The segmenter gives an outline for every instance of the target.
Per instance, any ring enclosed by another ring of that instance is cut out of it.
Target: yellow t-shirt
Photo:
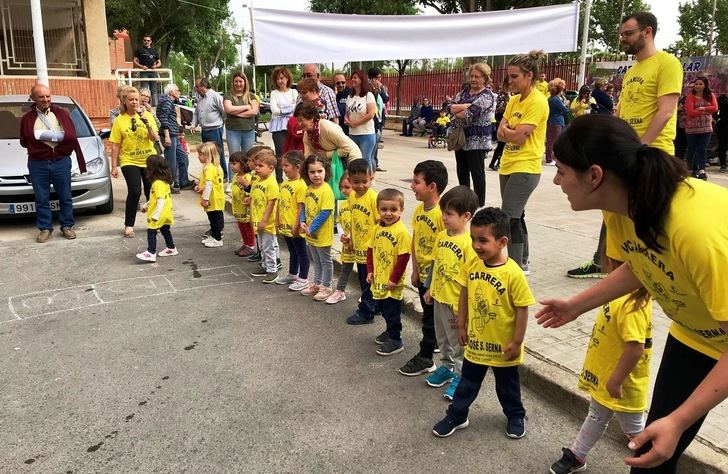
[[[628,294],[602,306],[596,318],[578,384],[579,388],[587,392],[599,403],[612,410],[620,412],[639,413],[646,409],[649,386],[649,373],[652,348],[652,306],[651,301],[637,311],[633,311],[633,302],[628,300]],[[644,352],[633,370],[625,379],[622,385],[622,399],[612,398],[606,387],[607,383],[615,369],[628,342],[636,342],[645,344]]]
[[[498,174],[505,175],[516,173],[523,173],[538,174],[542,173],[541,160],[545,150],[545,143],[547,123],[549,112],[548,102],[544,94],[534,94],[533,89],[524,100],[520,100],[520,94],[515,95],[510,98],[503,116],[512,130],[521,124],[535,125],[535,129],[527,138],[523,145],[519,145],[509,142],[505,145]]]
[[[133,117],[123,112],[114,121],[109,139],[111,143],[120,145],[118,164],[122,167],[130,165],[146,168],[146,159],[151,155],[157,154],[153,143],[148,137],[147,127],[142,121],[137,113]],[[146,111],[142,113],[146,119],[148,124],[154,131],[158,131],[155,119],[153,115]],[[132,118],[136,126],[133,128]]]
[[[728,207],[728,190],[720,186],[700,180],[690,178],[680,184],[673,198],[664,223],[664,235],[657,239],[664,248],[660,253],[648,249],[636,235],[633,221],[626,216],[604,212],[604,218],[607,229],[607,255],[627,263],[634,274],[672,320],[670,334],[684,344],[714,359],[719,359],[728,348],[728,336],[719,325],[717,321],[728,321],[728,293],[725,287],[725,270],[728,266],[728,217],[725,212]]]
[[[245,204],[245,200],[249,195],[249,193],[245,191],[244,187],[234,179],[231,188],[231,197],[232,211],[234,216],[238,221],[243,223],[250,222],[249,206]],[[250,184],[251,181],[251,173],[250,172],[242,174]]]
[[[357,197],[355,192],[350,193],[348,200],[350,206],[351,212],[352,227],[351,238],[354,249],[356,263],[365,264],[367,249],[372,246],[372,239],[379,220],[379,216],[376,203],[377,193],[371,188],[366,191],[362,197]]]
[[[426,279],[431,265],[433,261],[433,255],[435,243],[438,233],[445,229],[440,206],[437,204],[428,210],[425,210],[424,203],[419,203],[416,208],[412,217],[411,224],[413,231],[413,238],[416,262],[419,270],[420,281],[424,283]]]
[[[516,307],[525,307],[535,304],[535,300],[526,280],[524,272],[516,262],[509,258],[505,264],[495,267],[487,267],[481,259],[474,259],[469,267],[464,268],[468,294],[468,342],[465,348],[464,357],[471,362],[478,364],[499,367],[516,366],[522,363],[525,350],[523,346],[520,355],[516,360],[506,361],[503,355],[503,351],[513,339],[516,325]]]
[[[147,212],[147,223],[149,229],[158,229],[165,225],[174,226],[173,210],[170,184],[161,180],[155,180],[151,186],[148,211]],[[157,199],[164,199],[163,208],[157,220],[153,220],[152,217],[156,213]]]
[[[333,229],[334,217],[333,212],[335,205],[335,198],[332,189],[327,183],[324,183],[317,188],[310,186],[306,189],[305,200],[305,222],[309,227],[317,215],[323,210],[330,210],[331,214],[313,236],[306,234],[306,240],[309,245],[316,247],[330,247],[333,243]]]
[[[294,180],[287,180],[280,184],[280,192],[278,204],[279,220],[278,232],[283,236],[292,237],[292,230],[296,223],[298,216],[299,205],[304,202],[307,186],[303,179],[299,178]]]
[[[550,95],[548,88],[548,81],[543,81],[537,80],[534,86],[534,88],[540,92],[546,97],[548,98]]]
[[[350,205],[348,199],[346,200],[339,201],[338,206],[338,212],[337,221],[341,226],[343,233],[350,236],[352,227]],[[342,243],[341,252],[341,263],[355,263],[355,257],[353,248]]]
[[[224,174],[221,166],[219,165],[208,164],[203,166],[200,186],[204,188],[206,182],[209,181],[212,183],[212,191],[209,197],[209,205],[204,208],[205,212],[218,211],[223,211],[225,204],[224,181]],[[201,193],[199,199],[200,205],[202,202],[202,194]]]
[[[462,234],[454,236],[448,235],[448,230],[443,230],[438,234],[433,254],[434,263],[430,288],[430,293],[433,298],[440,303],[452,306],[454,315],[458,313],[458,304],[461,290],[466,284],[464,268],[469,267],[473,260],[478,258],[472,248],[471,234],[467,231]]]
[[[437,125],[443,126],[447,126],[450,122],[450,118],[447,116],[440,116],[435,121]]]
[[[276,180],[275,174],[271,173],[266,179],[256,179],[251,188],[250,196],[251,220],[255,232],[258,233],[258,224],[262,221],[267,207],[270,200],[275,200],[274,205],[269,217],[264,232],[276,235],[275,218],[279,196],[279,186]]]
[[[411,249],[411,237],[401,219],[389,226],[378,225],[375,232],[372,243],[374,275],[371,287],[373,299],[378,300],[389,298],[401,300],[404,286],[405,273],[402,274],[394,289],[390,290],[386,287],[399,255],[409,254]]]
[[[658,109],[657,104],[657,99],[662,96],[681,93],[683,82],[683,70],[680,62],[676,57],[663,51],[659,51],[654,55],[641,61],[636,62],[625,74],[619,100],[619,116],[630,124],[640,137],[646,132]],[[677,117],[675,108],[670,119],[651,145],[674,155],[674,146],[673,141],[676,135],[676,123]]]

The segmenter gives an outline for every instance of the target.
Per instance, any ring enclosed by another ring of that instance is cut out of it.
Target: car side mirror
[[[111,130],[107,128],[103,128],[105,129],[101,129],[98,133],[101,139],[106,139],[110,137]]]

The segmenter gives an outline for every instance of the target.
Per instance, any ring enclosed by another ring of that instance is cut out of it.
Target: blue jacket
[[[429,123],[433,120],[432,119],[434,112],[433,106],[429,105],[427,106],[423,106],[421,109],[420,114],[419,116],[425,119],[426,123],[430,124]]]
[[[565,120],[568,115],[568,110],[561,100],[558,96],[552,96],[548,99],[549,109],[549,116],[547,121],[547,125],[558,125],[565,126],[566,121]]]

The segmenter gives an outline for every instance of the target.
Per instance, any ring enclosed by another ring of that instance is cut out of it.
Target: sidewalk
[[[544,166],[541,182],[529,201],[526,212],[530,246],[530,275],[528,280],[536,299],[572,295],[594,284],[593,280],[575,280],[565,276],[566,271],[579,265],[590,259],[595,249],[602,215],[597,211],[573,212],[559,187],[552,184],[555,168]],[[592,311],[565,327],[558,329],[545,329],[530,320],[526,336],[526,359],[523,369],[523,383],[542,389],[542,393],[571,410],[578,417],[586,416],[587,398],[576,386],[596,312]],[[427,138],[413,137],[402,137],[390,130],[384,130],[384,148],[379,151],[380,166],[388,171],[377,173],[373,188],[378,191],[389,187],[400,189],[405,195],[406,201],[403,219],[408,226],[416,203],[410,188],[413,168],[417,162],[427,159],[443,160],[448,169],[450,187],[457,184],[454,154],[443,149],[427,149]],[[726,473],[728,468],[728,402],[724,401],[709,414],[698,436],[700,443],[694,442],[687,452],[694,462],[682,462],[682,472],[689,467],[690,472],[707,472],[697,466],[702,463]],[[652,384],[657,373],[670,322],[658,305],[653,303],[653,335]],[[498,183],[498,173],[487,170],[486,205],[498,206],[501,202]],[[410,287],[405,295],[406,306],[416,311],[421,311],[416,291]],[[710,167],[709,180],[728,187],[728,175],[717,173],[717,167]],[[190,174],[197,176],[200,168],[196,155],[190,154]],[[575,433],[560,433],[555,443],[569,443]],[[408,347],[405,352],[409,357],[419,341],[404,341]],[[263,141],[272,146],[270,135],[265,133]],[[336,241],[334,254],[336,258],[340,244]],[[342,307],[349,309],[350,303],[341,303]],[[410,324],[416,324],[419,318],[415,316]],[[618,424],[613,422],[611,428],[618,430]],[[539,308],[538,304],[531,311],[532,315]]]

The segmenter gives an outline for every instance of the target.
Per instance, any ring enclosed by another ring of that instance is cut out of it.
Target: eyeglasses
[[[136,118],[132,118],[131,121],[131,131],[136,133],[137,127],[138,129],[137,122]]]
[[[645,28],[635,28],[637,29],[627,30],[623,31],[619,33],[619,37],[622,38],[631,36],[635,33],[640,31],[644,31]]]
[[[344,81],[339,81],[341,82],[337,82],[334,84],[339,85],[344,85],[347,83]]]

